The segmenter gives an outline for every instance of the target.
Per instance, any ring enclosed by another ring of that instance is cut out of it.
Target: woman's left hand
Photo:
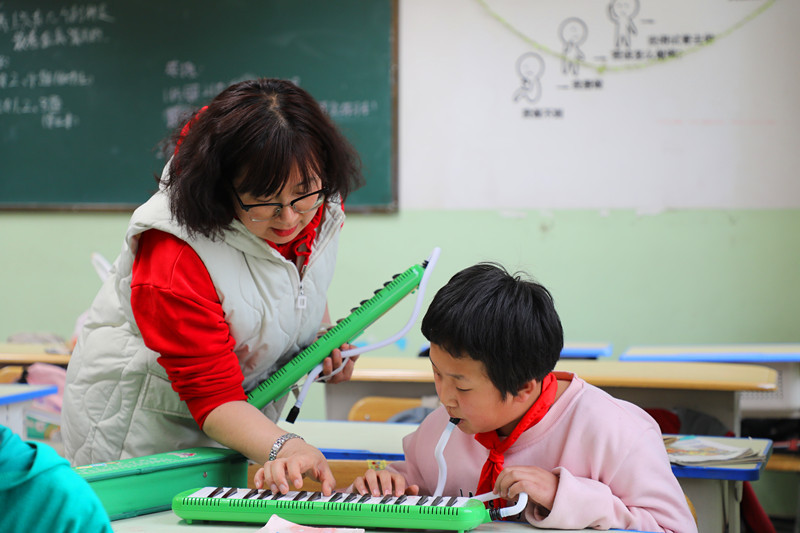
[[[268,489],[275,493],[279,492],[285,495],[290,489],[300,490],[303,485],[303,473],[321,483],[322,493],[327,496],[331,494],[336,482],[326,459],[320,450],[306,443],[301,439],[291,439],[285,443],[275,460],[266,462],[256,473],[253,480],[255,487]]]
[[[327,376],[342,365],[342,356],[340,352],[356,348],[355,346],[345,343],[340,348],[332,350],[331,355],[327,357],[323,360],[323,364],[322,377]],[[353,372],[354,366],[358,356],[353,356],[348,358],[343,369],[325,382],[330,383],[338,383],[350,380]]]

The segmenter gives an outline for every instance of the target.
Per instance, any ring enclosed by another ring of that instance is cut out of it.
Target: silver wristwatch
[[[293,433],[286,433],[278,438],[273,445],[270,452],[268,461],[272,461],[276,459],[279,452],[287,441],[294,438],[298,438],[304,440],[301,436]]]

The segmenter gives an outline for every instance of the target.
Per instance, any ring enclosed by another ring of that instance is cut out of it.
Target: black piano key
[[[372,495],[368,494],[364,494],[358,501],[357,503],[364,503],[370,499]]]
[[[343,494],[339,492],[334,492],[328,501],[331,502],[335,502],[343,498]]]
[[[428,501],[430,497],[428,496],[420,496],[420,498],[417,503],[417,505],[423,505]]]
[[[443,497],[442,496],[438,496],[432,501],[431,506],[436,506],[440,504],[443,499]]]
[[[390,494],[384,496],[379,503],[382,504],[386,504],[394,497]]]
[[[320,499],[322,494],[319,492],[312,492],[309,497],[307,501],[312,502],[310,501],[315,501]]]
[[[222,487],[217,487],[215,490],[210,493],[208,497],[212,498],[214,497],[223,491],[225,489]]]
[[[454,496],[450,498],[445,505],[446,507],[450,507],[454,506],[457,501],[457,497]]]
[[[269,490],[263,490],[263,492],[258,496],[260,497],[256,498],[260,500],[265,499],[272,495],[272,492]]]
[[[396,504],[394,505],[401,504],[407,500],[407,496],[404,494],[397,498],[397,500],[393,503]]]
[[[254,488],[255,489],[251,489],[248,493],[243,496],[243,499],[248,499],[257,494],[258,494],[259,490]]]
[[[303,499],[307,496],[308,493],[305,491],[300,491],[293,499],[293,501],[299,501]]]
[[[283,494],[279,492],[275,492],[277,493],[274,493],[271,499],[273,500],[277,500],[281,498],[283,495]]]
[[[227,498],[232,495],[237,493],[238,492],[238,488],[233,487],[227,491],[221,498]]]
[[[350,493],[343,501],[343,503],[348,503],[356,499],[359,495],[356,493]]]

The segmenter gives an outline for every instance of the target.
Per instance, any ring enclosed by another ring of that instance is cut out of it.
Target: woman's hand
[[[302,440],[297,438],[286,441],[275,460],[266,462],[255,474],[254,481],[256,489],[267,488],[274,493],[279,492],[285,494],[290,491],[290,482],[294,489],[302,489],[304,474],[321,483],[323,494],[327,496],[331,494],[336,482],[327,461],[321,451]]]
[[[416,485],[406,486],[406,480],[402,475],[385,470],[378,470],[368,469],[364,475],[354,479],[353,487],[359,494],[363,495],[368,493],[375,497],[383,495],[392,495],[398,497],[404,494],[411,495],[417,495],[420,488]]]
[[[340,367],[343,359],[341,353],[343,351],[354,349],[355,346],[345,343],[340,348],[332,350],[331,355],[327,357],[323,360],[323,365],[322,376],[328,376],[336,369]],[[350,380],[353,372],[354,366],[358,356],[353,356],[348,358],[343,369],[325,382],[330,383],[338,383]]]
[[[498,477],[493,491],[505,500],[514,500],[522,491],[527,494],[531,502],[548,511],[552,510],[556,492],[558,488],[559,480],[558,476],[544,469],[534,466],[511,466],[502,470]]]

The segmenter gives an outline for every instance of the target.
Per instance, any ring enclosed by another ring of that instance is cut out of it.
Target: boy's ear
[[[532,397],[536,397],[541,389],[541,382],[537,382],[537,380],[533,379],[522,385],[515,397],[515,399],[524,402],[528,401]]]

